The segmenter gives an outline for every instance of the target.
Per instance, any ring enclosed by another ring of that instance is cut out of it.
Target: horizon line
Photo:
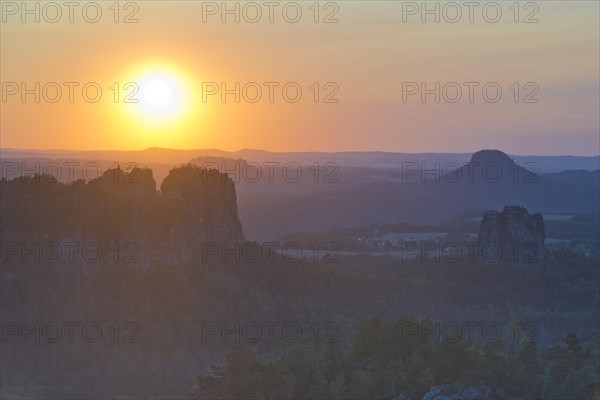
[[[315,150],[293,151],[277,151],[261,149],[243,148],[236,150],[225,150],[217,148],[190,148],[186,149],[166,147],[153,146],[148,148],[126,150],[124,149],[75,149],[53,148],[44,149],[26,148],[0,147],[0,151],[44,152],[77,152],[81,153],[90,152],[142,152],[152,150],[185,151],[217,151],[227,153],[238,153],[248,151],[262,152],[276,154],[282,154],[286,153],[297,154],[307,153],[328,154],[361,153],[376,153],[401,154],[474,154],[480,151],[489,150],[497,150],[511,156],[529,157],[533,156],[552,157],[586,157],[591,158],[600,157],[600,153],[592,155],[572,154],[523,154],[509,153],[497,148],[483,148],[473,151],[455,151],[443,152],[431,151],[409,152],[382,150],[352,150],[330,151]]]

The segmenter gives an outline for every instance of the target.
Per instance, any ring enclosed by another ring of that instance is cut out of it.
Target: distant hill
[[[590,212],[597,211],[597,206],[599,202],[598,182],[592,183],[590,179],[580,179],[576,181],[569,181],[566,176],[553,174],[540,175],[534,168],[524,168],[516,163],[512,158],[498,150],[482,150],[473,155],[470,162],[460,169],[462,176],[461,180],[456,179],[456,172],[448,174],[442,178],[440,184],[432,184],[430,180],[426,194],[431,198],[444,197],[447,202],[455,202],[466,206],[499,208],[505,204],[512,204],[516,201],[526,207],[553,213],[569,211],[581,211]],[[580,177],[585,174],[566,174]],[[595,172],[589,172],[593,176]]]

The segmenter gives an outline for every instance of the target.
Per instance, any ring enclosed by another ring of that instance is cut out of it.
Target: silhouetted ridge
[[[88,182],[115,192],[131,194],[141,197],[152,197],[156,195],[156,183],[154,179],[152,170],[145,168],[133,168],[131,172],[127,172],[118,166],[117,168],[109,169],[100,177]]]
[[[226,174],[186,165],[171,170],[161,187],[162,193],[157,192],[151,169],[134,169],[128,172],[118,167],[104,172],[102,176],[88,182],[80,180],[66,185],[38,175],[1,181],[1,210],[3,219],[0,231],[4,242],[22,243],[30,249],[37,245],[43,246],[48,243],[62,243],[66,241],[81,243],[95,243],[103,249],[114,249],[114,242],[123,245],[132,242],[135,249],[135,263],[146,267],[160,262],[171,265],[181,262],[200,260],[203,244],[210,242],[232,246],[244,240],[242,227],[238,217],[237,202],[234,183]],[[19,257],[11,257],[18,261]]]

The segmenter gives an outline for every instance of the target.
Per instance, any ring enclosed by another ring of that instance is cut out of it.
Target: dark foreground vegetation
[[[419,398],[433,386],[451,383],[486,387],[498,396],[534,398],[598,398],[599,259],[565,250],[556,253],[552,262],[533,265],[494,266],[469,263],[422,262],[370,256],[338,257],[338,263],[326,264],[303,261],[292,263],[280,257],[255,262],[211,262],[169,267],[140,268],[133,265],[100,264],[92,266],[25,263],[14,269],[3,268],[1,281],[2,351],[1,398],[184,398],[204,369],[210,366],[219,383],[201,395],[211,398],[403,398]],[[291,324],[301,327],[301,336],[282,328]],[[494,325],[502,334],[496,339],[492,327],[484,334],[481,327]],[[251,329],[257,325],[264,329],[258,340]],[[453,326],[461,327],[462,336],[457,341]],[[436,324],[442,327],[433,335],[426,331]],[[192,388],[192,396],[200,396],[201,387]],[[477,322],[471,338],[467,326]],[[267,334],[266,323],[274,327],[271,335]]]

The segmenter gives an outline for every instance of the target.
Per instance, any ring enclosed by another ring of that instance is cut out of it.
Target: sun
[[[139,146],[158,146],[169,147],[186,145],[197,138],[202,128],[210,123],[210,113],[205,104],[200,103],[199,90],[201,79],[198,72],[193,68],[179,61],[153,59],[155,60],[142,60],[117,73],[111,85],[111,99],[106,104],[111,114],[110,125],[123,134],[121,139]]]
[[[154,111],[163,112],[167,109],[169,105],[173,103],[175,98],[174,94],[175,88],[168,81],[163,78],[153,78],[142,85],[143,97],[143,106]]]
[[[155,122],[161,120],[172,120],[181,115],[185,108],[185,96],[183,83],[179,81],[175,75],[166,71],[150,71],[143,73],[134,80],[134,89],[136,93],[132,98],[134,106],[133,109],[141,118]]]
[[[124,72],[119,82],[119,95],[120,103],[117,107],[120,111],[121,119],[137,130],[150,131],[163,131],[167,129],[171,132],[190,118],[191,110],[197,108],[193,106],[195,79],[181,67],[173,63],[161,62],[147,62],[136,65]]]

